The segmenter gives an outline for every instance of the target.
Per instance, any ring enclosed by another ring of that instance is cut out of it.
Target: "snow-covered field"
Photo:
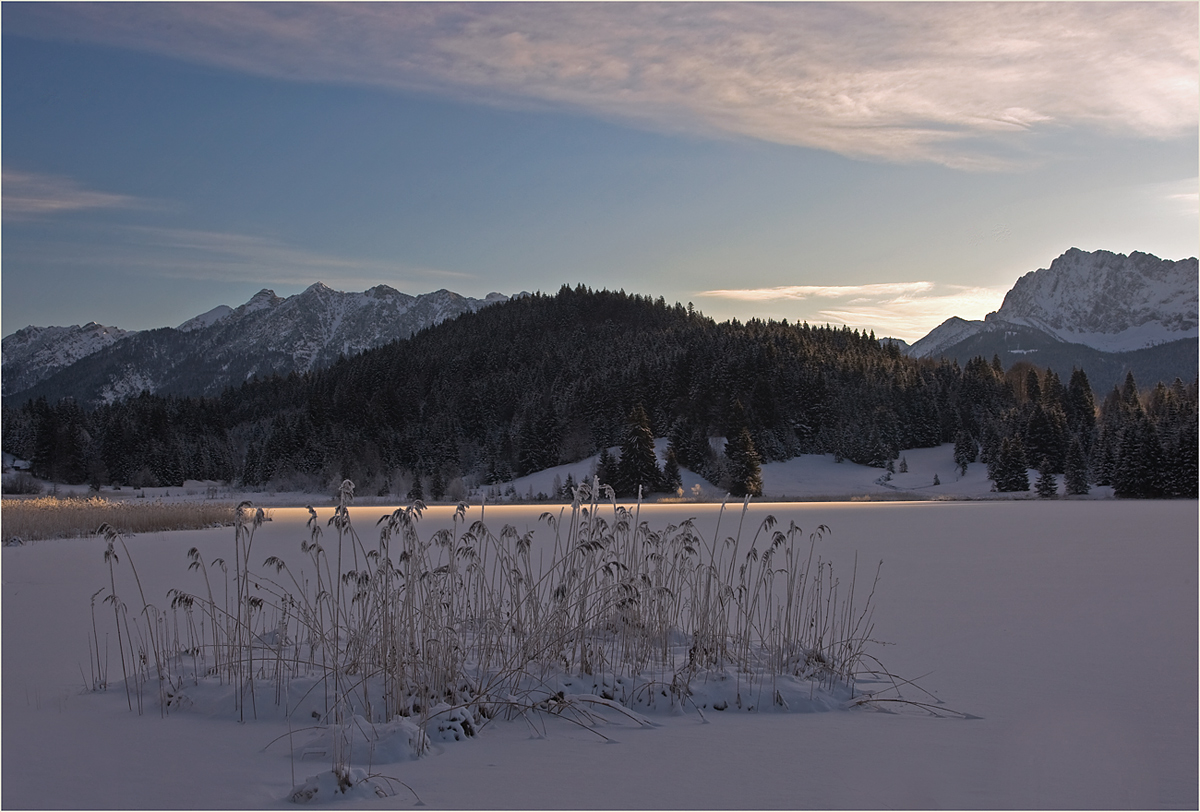
[[[557,718],[536,733],[526,722],[494,722],[471,740],[440,743],[424,758],[373,766],[409,785],[427,806],[445,808],[1197,808],[1197,504],[1193,501],[1100,500],[755,504],[746,526],[770,513],[810,530],[823,523],[833,531],[817,548],[844,575],[858,554],[860,567],[884,560],[876,597],[875,653],[892,672],[916,679],[948,707],[980,718],[941,718],[857,709],[810,713],[714,712],[652,715],[653,728],[628,722],[603,728],[609,742]],[[290,757],[282,721],[236,722],[232,714],[129,712],[120,686],[101,694],[85,693],[91,596],[108,581],[101,540],[53,540],[2,550],[3,803],[6,808],[268,808],[285,806],[292,787],[329,766]],[[165,601],[166,589],[199,589],[184,553],[196,545],[207,559],[230,553],[231,529],[137,535],[127,540],[150,601]],[[307,512],[277,507],[256,538],[254,556],[299,555]],[[641,516],[656,528],[694,515],[701,534],[711,535],[719,508],[712,504],[644,505]],[[487,506],[485,523],[547,532],[536,520],[545,506]],[[358,797],[336,805],[357,808],[410,807],[415,799],[403,789],[393,798]],[[370,539],[382,506],[352,509],[358,532]],[[420,522],[422,536],[450,523],[451,508],[433,508]],[[828,479],[805,487],[836,490],[835,473],[859,468],[829,463]],[[737,510],[723,517],[721,535],[733,532]],[[910,477],[929,471],[909,453]],[[766,468],[766,483],[787,492]],[[955,481],[950,468],[939,477],[946,486]],[[323,524],[333,510],[318,506]]]

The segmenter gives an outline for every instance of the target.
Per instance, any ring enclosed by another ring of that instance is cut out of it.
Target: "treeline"
[[[716,323],[688,306],[580,286],[494,305],[312,373],[250,381],[213,399],[142,395],[85,412],[72,401],[39,399],[3,411],[3,450],[33,461],[35,474],[58,482],[174,486],[186,479],[220,479],[248,485],[324,489],[346,477],[359,484],[359,492],[445,498],[468,486],[494,484],[619,446],[600,463],[622,491],[670,490],[676,485],[668,471],[633,460],[631,438],[670,437],[670,465],[682,465],[735,492],[757,492],[759,464],[807,453],[833,453],[837,458],[887,468],[902,449],[955,442],[960,466],[984,462],[1000,490],[1026,488],[1029,468],[1089,484],[1112,484],[1120,494],[1132,496],[1196,495],[1197,385],[1178,382],[1141,394],[1132,378],[1098,405],[1081,369],[1064,386],[1055,372],[976,358],[961,368],[953,361],[912,360],[870,334],[848,329],[761,321]]]

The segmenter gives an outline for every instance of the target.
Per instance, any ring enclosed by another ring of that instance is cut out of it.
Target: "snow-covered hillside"
[[[882,469],[856,464],[846,460],[837,463],[832,454],[810,454],[762,465],[763,500],[827,501],[866,499],[1009,499],[1036,498],[1032,491],[997,494],[982,462],[969,465],[965,475],[959,475],[953,459],[953,443],[932,448],[910,449],[899,453],[908,471],[889,474]],[[598,458],[593,456],[574,463],[554,467],[515,479],[510,483],[481,489],[473,495],[477,498],[491,492],[494,498],[536,499],[539,494],[552,495],[571,477],[574,482],[590,481],[595,472]],[[720,502],[726,494],[719,487],[687,469],[681,469],[684,500]],[[655,442],[660,464],[665,460],[668,439],[658,438]],[[1090,498],[1110,498],[1112,487],[1093,487]],[[1059,493],[1065,493],[1059,476]],[[660,500],[662,495],[655,495],[649,499]],[[1030,482],[1037,477],[1031,473]]]

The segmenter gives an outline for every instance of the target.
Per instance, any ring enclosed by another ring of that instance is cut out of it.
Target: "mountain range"
[[[132,332],[95,324],[67,327],[28,327],[2,339],[2,395],[23,400],[44,395],[53,400],[67,395],[83,403],[111,402],[144,391],[167,394],[213,395],[256,376],[303,372],[327,366],[339,358],[410,336],[429,326],[510,298],[497,292],[478,300],[444,290],[412,297],[382,284],[362,292],[340,293],[319,282],[296,295],[284,298],[265,288],[239,307],[218,306],[175,327]]]
[[[1044,268],[1024,274],[1006,295],[1001,307],[981,320],[949,319],[904,350],[914,358],[953,358],[961,364],[976,356],[999,356],[1005,367],[1021,360],[1067,373],[1074,367],[1085,369],[1100,392],[1121,381],[1129,370],[1143,385],[1179,377],[1186,381],[1196,377],[1198,337],[1198,258],[1171,261],[1138,251],[1127,255],[1104,251],[1087,252],[1073,247]]]
[[[438,323],[510,298],[496,292],[477,300],[444,290],[412,297],[382,284],[360,293],[335,291],[319,282],[286,299],[265,288],[239,307],[219,306],[174,328],[127,331],[94,323],[68,327],[26,327],[3,339],[0,394],[17,402],[44,395],[52,401],[69,395],[82,403],[110,402],[145,391],[167,394],[212,395],[252,378],[325,368],[335,360],[412,335]],[[999,357],[1006,368],[1021,360],[1068,374],[1074,366],[1086,370],[1095,389],[1103,393],[1132,370],[1140,384],[1195,378],[1198,363],[1197,258],[1169,261],[1144,253],[1121,254],[1072,248],[1046,267],[1023,275],[1008,293],[1000,309],[979,320],[951,318],[911,345],[888,338],[913,358],[952,358],[963,364],[975,356]]]

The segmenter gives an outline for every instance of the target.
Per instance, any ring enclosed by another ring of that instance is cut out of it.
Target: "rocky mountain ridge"
[[[26,328],[3,339],[3,394],[35,397],[43,394],[52,399],[68,395],[85,402],[109,402],[144,391],[212,395],[252,377],[303,372],[328,365],[343,355],[347,356],[403,338],[442,321],[510,298],[497,292],[476,300],[444,289],[414,297],[382,284],[362,292],[340,292],[318,282],[299,294],[284,298],[265,288],[236,309],[222,305],[172,328],[132,332],[95,325],[67,328]]]
[[[132,334],[119,328],[89,322],[84,325],[39,327],[33,326],[26,327],[3,339],[0,390],[5,395],[27,389],[53,373],[103,349]]]
[[[1073,247],[1052,262],[1049,268],[1032,271],[1019,278],[1005,298],[1001,308],[978,321],[951,317],[910,347],[909,354],[919,358],[953,354],[950,349],[980,334],[1040,334],[1054,341],[1079,345],[1107,353],[1131,352],[1199,336],[1197,257],[1174,261],[1139,252],[1124,255],[1102,250],[1087,252]]]

